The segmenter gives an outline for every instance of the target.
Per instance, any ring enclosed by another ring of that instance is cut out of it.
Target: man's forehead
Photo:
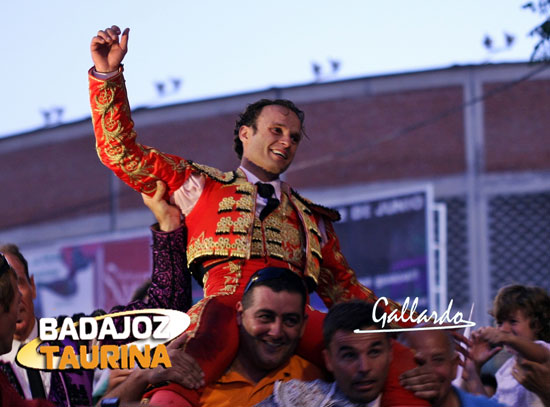
[[[251,303],[254,308],[267,309],[274,309],[275,307],[279,308],[282,306],[286,309],[297,309],[297,313],[301,311],[301,306],[302,298],[299,293],[286,291],[282,290],[277,292],[266,286],[256,286],[252,292],[252,299]]]
[[[453,340],[449,337],[447,333],[442,330],[434,330],[430,331],[418,331],[407,333],[407,342],[412,349],[417,352],[421,352],[426,355],[431,355],[443,353],[447,353],[454,345]]]
[[[281,122],[278,124],[287,125],[293,124],[292,125],[301,127],[300,119],[298,117],[292,110],[287,107],[279,105],[268,105],[263,107],[258,117],[258,120],[262,121],[277,122]]]
[[[353,347],[359,349],[363,349],[368,348],[379,343],[389,341],[386,333],[379,332],[365,333],[357,333],[350,331],[341,330],[337,330],[333,336],[332,340],[332,344],[337,348],[348,347]]]

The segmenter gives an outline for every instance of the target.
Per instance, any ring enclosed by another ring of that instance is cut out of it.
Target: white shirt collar
[[[38,336],[38,321],[39,320],[35,319],[33,327],[29,335],[25,341],[22,342],[25,344],[29,342]]]
[[[275,190],[275,194],[278,199],[281,200],[281,181],[278,177],[277,179],[272,181],[266,182],[261,181],[259,178],[252,173],[243,167],[242,166],[238,167],[243,171],[246,176],[248,181],[253,184],[255,184],[258,182],[267,183],[272,184]]]

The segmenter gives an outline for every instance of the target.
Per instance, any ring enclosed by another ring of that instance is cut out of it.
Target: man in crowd
[[[200,406],[252,406],[271,394],[274,383],[278,380],[288,380],[293,377],[308,380],[320,378],[322,374],[319,368],[294,354],[300,338],[304,331],[307,317],[305,313],[306,289],[302,279],[295,273],[287,269],[270,267],[258,271],[252,277],[246,288],[241,301],[237,305],[237,321],[239,340],[239,349],[227,372],[213,384],[208,385],[202,393],[200,400]],[[135,369],[124,382],[106,394],[105,398],[118,397],[122,402],[139,400],[148,383],[158,383],[162,380],[172,380],[190,387],[197,387],[202,384],[200,367],[188,356],[184,356],[180,361],[172,361],[173,367],[168,369],[159,367],[150,371]],[[173,386],[167,386],[154,393],[150,401],[151,405],[166,406],[185,406],[189,403],[176,392],[172,391]],[[219,331],[220,336],[227,334]],[[186,353],[179,351],[180,356]]]
[[[33,301],[36,297],[36,288],[33,276],[29,273],[27,261],[15,244],[0,245],[0,252],[2,252],[17,276],[17,283],[21,296],[19,311],[11,352],[0,356],[0,367],[19,394],[25,399],[47,399],[59,406],[89,406],[91,402],[93,371],[79,370],[69,370],[50,372],[24,368],[15,363],[17,353],[21,347],[38,336],[38,325],[34,310]]]
[[[411,406],[407,400],[398,400],[398,394],[392,392],[387,382],[392,358],[398,362],[407,361],[407,357],[402,357],[409,351],[398,343],[392,341],[388,333],[381,332],[380,310],[365,302],[356,300],[337,304],[330,309],[324,321],[323,334],[326,348],[323,352],[325,364],[336,380],[330,383],[319,380],[308,382],[297,380],[276,384],[273,394],[267,399],[258,405],[258,407],[289,407],[298,405],[305,407],[311,406],[320,407],[326,406],[339,407],[394,405]],[[375,311],[378,317],[377,323],[373,317]],[[355,330],[366,331],[362,333],[356,333]]]
[[[0,355],[4,355],[12,350],[12,343],[19,317],[20,305],[22,297],[17,285],[17,275],[4,256],[0,252]],[[24,400],[15,390],[4,373],[0,370],[0,407],[52,407],[51,403],[45,400]]]
[[[92,402],[93,370],[77,370],[39,371],[22,367],[15,362],[19,348],[38,336],[38,325],[33,302],[36,297],[36,287],[33,276],[29,272],[27,261],[15,244],[4,244],[0,249],[16,274],[18,287],[21,294],[18,317],[11,351],[0,356],[0,367],[21,397],[28,399],[47,399],[59,406],[90,406]],[[147,301],[133,301],[127,305],[114,307],[110,312],[148,308],[175,308],[185,312],[191,304],[191,292],[190,279],[179,268],[185,261],[177,257],[182,253],[183,243],[182,236],[176,232],[168,234],[161,231],[154,231],[153,236],[154,243],[152,283],[147,292]],[[77,343],[66,338],[60,346],[70,345],[75,347]],[[169,224],[163,223],[166,232],[172,231]]]
[[[437,391],[431,399],[432,406],[441,407],[483,407],[500,406],[501,404],[482,396],[475,396],[460,389],[452,385],[452,381],[456,378],[459,361],[459,357],[456,351],[456,345],[451,335],[447,330],[432,330],[410,331],[403,335],[403,341],[412,349],[415,354],[415,359],[420,366],[428,366],[436,375],[439,386]]]
[[[210,383],[220,377],[234,357],[238,348],[237,336],[213,335],[208,329],[215,326],[222,332],[232,330],[235,306],[242,295],[245,283],[256,270],[268,266],[288,268],[302,277],[310,289],[315,289],[328,308],[337,302],[354,298],[374,302],[376,298],[373,292],[360,284],[343,257],[331,222],[339,219],[338,213],[307,201],[280,179],[280,175],[289,167],[304,133],[304,113],[288,100],[262,100],[248,106],[237,122],[234,133],[235,150],[240,160],[237,171],[225,172],[138,144],[130,115],[121,63],[127,51],[129,29],[122,32],[116,25],[99,32],[92,40],[91,51],[94,67],[90,71],[90,96],[97,149],[100,159],[124,181],[138,191],[153,195],[162,179],[167,187],[166,197],[176,204],[185,220],[187,230],[186,249],[187,263],[205,289],[205,299],[190,309],[191,323],[183,349],[195,358],[204,370],[206,383]],[[321,350],[322,315],[308,311],[309,322],[298,352],[309,360],[322,363]],[[399,306],[391,301],[387,311],[400,310]],[[193,393],[188,396],[196,403],[199,394]]]

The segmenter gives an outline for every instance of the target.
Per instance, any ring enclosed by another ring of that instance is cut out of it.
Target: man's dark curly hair
[[[251,127],[256,131],[256,121],[262,110],[265,106],[276,105],[285,107],[295,113],[300,120],[301,128],[301,135],[306,136],[304,125],[305,114],[291,101],[284,99],[277,99],[273,100],[269,99],[262,99],[254,103],[249,104],[244,112],[240,114],[235,126],[234,133],[234,149],[240,159],[242,158],[243,150],[243,145],[239,137],[239,129],[244,125]]]
[[[498,324],[511,316],[511,314],[519,310],[523,312],[525,317],[529,319],[530,327],[535,333],[536,339],[550,342],[550,296],[544,289],[537,287],[518,285],[511,285],[503,287],[499,290],[493,302],[493,306],[490,313],[495,319]]]

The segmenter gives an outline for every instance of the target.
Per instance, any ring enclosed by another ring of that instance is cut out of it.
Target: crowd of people
[[[102,395],[104,400],[116,399],[124,405],[141,401],[153,406],[255,406],[398,406],[421,405],[444,406],[550,406],[550,349],[549,332],[550,296],[540,288],[516,285],[503,287],[495,298],[492,312],[497,326],[475,330],[469,341],[457,342],[452,330],[427,330],[429,323],[395,337],[381,329],[380,315],[383,311],[362,300],[343,301],[331,307],[323,323],[323,365],[317,365],[295,354],[307,322],[307,287],[296,273],[286,268],[266,267],[254,273],[236,307],[236,324],[239,345],[237,353],[224,374],[211,383],[206,383],[202,369],[195,359],[181,348],[185,337],[178,338],[168,346],[172,368],[110,370],[109,386]],[[16,349],[36,336],[37,320],[32,307],[34,288],[33,276],[29,274],[24,258],[14,245],[0,247],[0,294],[1,360],[0,385],[2,406],[92,406],[92,371],[39,371],[41,389],[39,393],[27,369],[15,363]],[[514,353],[496,372],[496,393],[491,397],[481,379],[481,366],[499,352],[506,346]],[[194,405],[166,382],[201,391],[199,401]],[[392,383],[391,360],[407,365],[408,353],[413,355],[414,363]],[[410,404],[410,400],[399,399],[399,386],[426,403]],[[463,365],[462,386],[454,385],[459,364]],[[460,354],[468,355],[462,363]],[[460,348],[467,344],[467,352]],[[150,285],[148,295],[154,290]]]
[[[397,327],[409,329],[399,336],[383,331],[378,314],[400,311],[400,305],[390,300],[385,308],[375,308],[376,294],[359,283],[341,252],[332,223],[340,218],[337,212],[311,202],[279,178],[290,165],[305,133],[303,112],[289,100],[261,100],[248,106],[237,120],[234,132],[234,147],[241,164],[236,171],[224,172],[137,143],[124,82],[122,62],[127,51],[129,32],[114,26],[98,32],[90,44],[94,67],[89,71],[90,96],[97,151],[101,161],[141,195],[158,222],[153,228],[153,266],[151,283],[144,297],[114,310],[164,308],[185,311],[190,317],[190,327],[167,346],[172,367],[109,371],[108,388],[96,395],[104,405],[140,403],[157,406],[550,406],[550,297],[543,289],[516,285],[501,288],[491,310],[497,326],[478,329],[468,338],[450,327],[416,326],[408,318]],[[0,246],[0,345],[0,399],[3,406],[89,406],[97,401],[93,398],[93,370],[37,371],[19,365],[14,361],[19,348],[37,336],[37,320],[33,305],[37,289],[24,257],[15,245]],[[483,382],[483,365],[504,348],[514,353],[496,373],[496,391],[492,398]],[[196,304],[191,305],[191,275],[204,287],[204,298]],[[326,314],[313,309],[307,302],[311,292],[316,291],[329,310]],[[461,364],[460,385],[455,382]]]

